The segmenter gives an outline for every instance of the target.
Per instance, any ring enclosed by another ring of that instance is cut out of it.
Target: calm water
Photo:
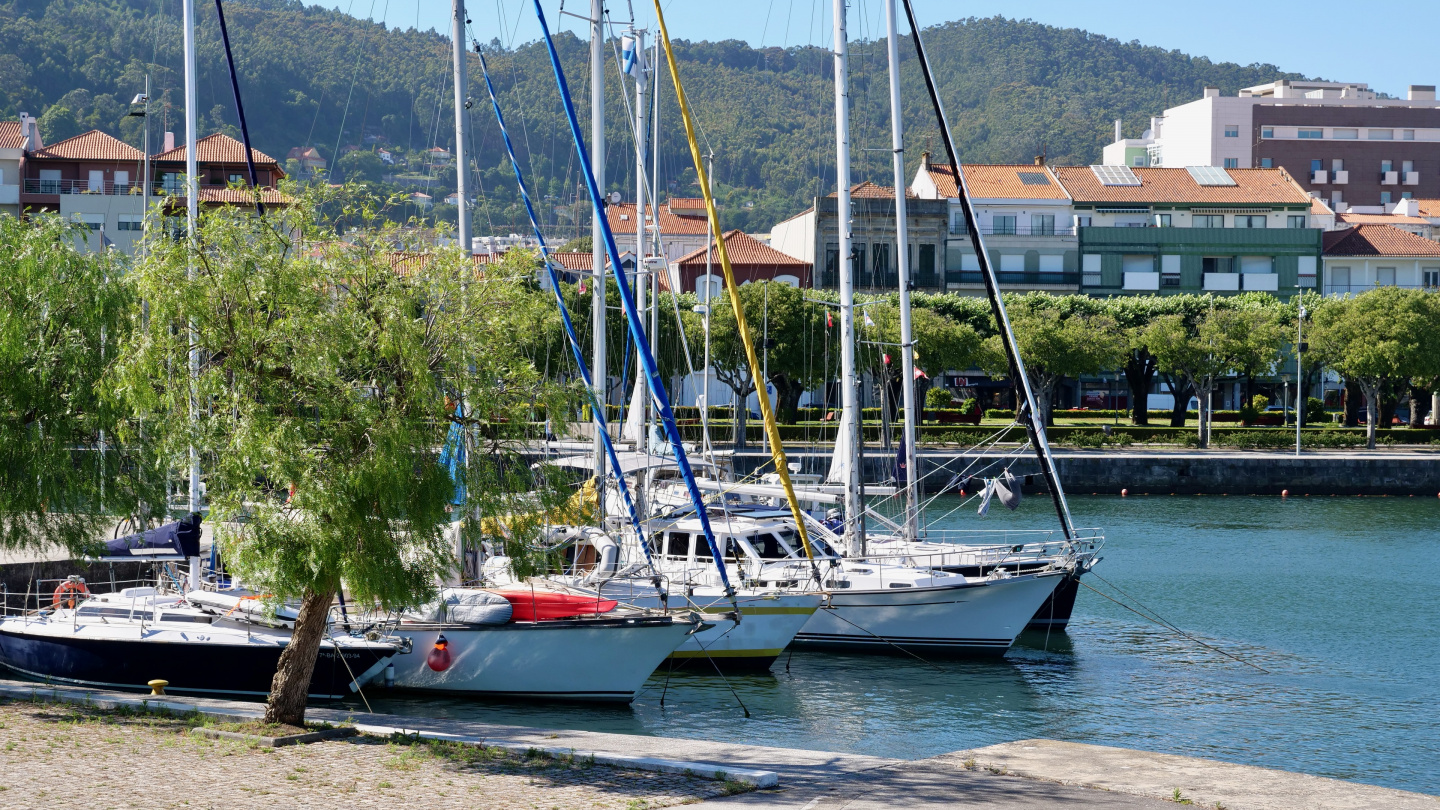
[[[1440,794],[1440,730],[1435,719],[1440,698],[1440,599],[1440,500],[1414,498],[1076,497],[1071,504],[1079,526],[1105,526],[1109,539],[1098,575],[1204,641],[1266,669],[1262,672],[1203,649],[1082,588],[1074,622],[1067,634],[1026,635],[1003,661],[922,664],[911,659],[799,653],[776,664],[773,675],[730,678],[753,717],[746,719],[718,677],[672,675],[662,708],[663,675],[630,707],[552,707],[482,704],[450,699],[383,698],[377,710],[512,723],[697,738],[912,758],[1021,738],[1046,737],[1196,755]],[[1030,497],[1014,515],[992,513],[988,524],[1052,526],[1045,500]],[[979,526],[968,509],[953,526]]]

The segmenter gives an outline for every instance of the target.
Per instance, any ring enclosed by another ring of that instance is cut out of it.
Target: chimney
[[[1409,85],[1407,99],[1413,101],[1436,101],[1436,85]]]
[[[167,152],[173,150],[175,147],[175,135],[173,131],[166,131],[164,134],[163,147],[162,151]]]
[[[1220,92],[1218,87],[1210,86],[1206,86],[1204,89],[1204,98],[1216,98],[1220,97]]]
[[[1118,143],[1123,139],[1122,134],[1122,120],[1117,118],[1114,122],[1114,141]]]
[[[1039,166],[1044,166],[1046,162],[1046,158],[1044,154],[1035,156],[1034,161],[1034,165]]]
[[[928,171],[931,166],[931,153],[928,149],[921,152],[921,168]]]
[[[29,140],[25,147],[28,151],[34,151],[43,148],[43,142],[38,129],[38,122],[36,118],[29,116],[27,112],[21,112],[19,115],[21,126],[22,135]]]

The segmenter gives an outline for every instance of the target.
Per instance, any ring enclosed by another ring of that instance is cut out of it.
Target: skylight
[[[1128,166],[1091,165],[1091,169],[1101,184],[1107,186],[1141,186],[1142,182]]]
[[[1051,184],[1048,177],[1044,172],[1027,171],[1016,172],[1023,185],[1043,185],[1047,186]]]
[[[1185,169],[1199,186],[1237,186],[1236,182],[1223,168],[1212,166],[1190,166]]]

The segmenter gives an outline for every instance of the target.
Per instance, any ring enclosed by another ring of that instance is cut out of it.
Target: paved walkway
[[[357,713],[315,707],[307,713],[311,721],[349,722],[384,735],[395,729],[435,739],[484,744],[523,752],[531,747],[582,756],[596,754],[596,762],[654,771],[753,780],[778,784],[772,789],[710,800],[698,806],[719,810],[725,807],[800,810],[871,810],[884,807],[981,807],[1011,810],[1057,807],[1137,809],[1171,806],[1176,794],[1197,806],[1235,810],[1440,810],[1440,797],[1196,758],[1046,740],[1021,741],[911,761],[830,752],[750,746],[692,740]],[[74,701],[134,704],[144,699],[137,695],[0,680],[0,696],[24,697],[33,694]],[[199,711],[228,718],[259,716],[263,708],[257,703],[175,697],[159,699],[172,710]],[[546,803],[545,808],[573,805]]]

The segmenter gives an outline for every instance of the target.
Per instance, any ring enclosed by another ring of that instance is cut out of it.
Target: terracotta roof
[[[1424,218],[1389,214],[1374,214],[1352,213],[1345,213],[1337,214],[1337,221],[1353,225],[1367,224],[1384,225],[1414,225],[1429,226],[1430,222]]]
[[[254,201],[253,192],[248,188],[213,186],[199,186],[197,198],[200,203],[253,205]],[[293,202],[292,198],[274,189],[261,188],[261,201],[266,204],[283,205]],[[169,196],[167,200],[170,204],[184,207],[186,203],[186,196],[182,194]]]
[[[551,255],[563,269],[568,271],[583,272],[591,271],[593,267],[592,252],[566,252],[552,251]],[[532,248],[513,248],[495,254],[479,253],[473,255],[474,261],[478,264],[487,264],[496,263],[503,260],[510,250],[517,249],[532,252],[538,260],[538,249]],[[606,267],[611,266],[607,257]]]
[[[726,251],[732,265],[754,265],[777,266],[808,267],[808,263],[771,248],[740,230],[736,229],[724,234]],[[676,260],[679,266],[694,265],[704,265],[708,248],[700,248]],[[709,247],[714,248],[713,241]],[[714,258],[718,263],[718,255]]]
[[[1311,198],[1310,214],[1313,216],[1333,216],[1334,212],[1324,201],[1322,198],[1316,197]]]
[[[1245,204],[1311,204],[1311,197],[1281,169],[1227,169],[1229,175],[1237,184],[1233,186],[1201,186],[1185,168],[1135,168],[1131,170],[1141,181],[1141,186],[1107,186],[1102,184],[1089,166],[1079,167],[1054,167],[1050,169],[1074,201],[1081,203],[1192,203],[1222,205]]]
[[[1418,212],[1421,217],[1440,217],[1440,199],[1417,199],[1414,201],[1418,206]]]
[[[850,192],[852,199],[894,199],[895,193],[894,188],[876,185],[868,180],[851,187]],[[907,198],[915,198],[916,194],[908,188],[906,194]],[[833,198],[838,196],[838,192],[831,192],[827,197]]]
[[[221,133],[216,133],[197,140],[197,161],[201,163],[245,163],[244,146],[237,140]],[[152,160],[159,161],[183,161],[187,159],[184,145],[157,155]],[[274,158],[252,148],[252,157],[257,165],[278,165]]]
[[[1065,200],[1069,198],[1064,189],[1057,183],[1044,166],[1029,164],[962,164],[966,180],[974,198],[1052,199]],[[957,183],[953,167],[949,164],[932,164],[927,168],[941,198],[958,198]]]
[[[93,130],[88,132],[63,140],[29,153],[28,158],[114,161],[139,161],[144,158],[141,151],[99,130]]]
[[[315,147],[292,147],[287,155],[287,159],[307,160],[324,159]]]
[[[662,235],[708,235],[708,221],[707,217],[682,216],[672,213],[667,205],[659,208],[659,224]],[[618,233],[634,234],[636,230],[636,205],[632,202],[607,205],[607,216],[612,230]],[[622,216],[628,217],[622,220]]]
[[[667,207],[674,209],[691,210],[698,209],[703,211],[706,207],[703,198],[670,198],[667,203]]]
[[[1342,230],[1324,233],[1324,255],[1329,256],[1397,256],[1440,257],[1440,243],[1412,234],[1389,225],[1365,224]]]
[[[25,136],[19,121],[0,121],[0,148],[6,149],[23,148],[25,144]]]

